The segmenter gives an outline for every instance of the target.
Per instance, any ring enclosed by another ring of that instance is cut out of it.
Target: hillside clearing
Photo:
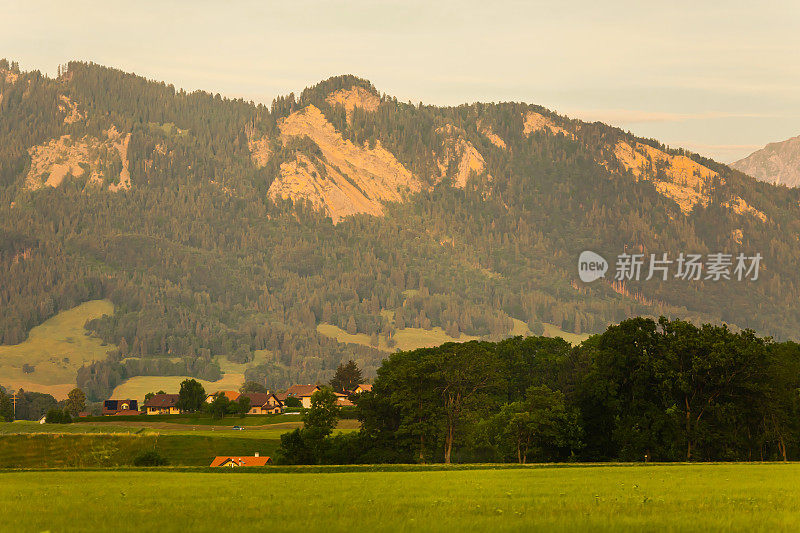
[[[225,373],[219,381],[212,382],[187,376],[137,376],[124,381],[114,389],[111,397],[116,398],[136,399],[142,401],[147,393],[162,390],[168,393],[177,393],[180,388],[180,383],[187,379],[196,379],[209,394],[221,390],[238,390],[244,382],[244,375],[235,373]]]
[[[109,300],[92,300],[68,310],[60,312],[42,324],[32,329],[27,340],[17,345],[0,345],[0,385],[14,389],[22,388],[28,390],[50,393],[57,399],[64,399],[71,388],[75,386],[76,372],[83,364],[105,359],[108,351],[116,349],[114,345],[104,345],[102,340],[92,335],[87,335],[84,325],[89,320],[114,313],[114,306]],[[22,369],[23,364],[32,365],[35,369],[33,373],[25,374]]]
[[[418,348],[438,346],[446,342],[464,342],[477,339],[478,338],[462,334],[458,339],[447,335],[441,327],[434,327],[429,330],[418,328],[406,328],[396,330],[394,337],[396,345],[390,348],[386,343],[384,337],[379,336],[379,342],[378,349],[388,352],[399,350],[413,350]],[[362,333],[350,334],[335,325],[324,323],[317,325],[317,331],[321,334],[335,339],[341,343],[349,343],[367,346],[371,346],[370,336]]]

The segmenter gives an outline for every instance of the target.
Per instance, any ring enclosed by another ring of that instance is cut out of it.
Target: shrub
[[[287,397],[284,401],[284,405],[287,407],[302,407],[302,403],[300,399],[295,397]]]
[[[68,412],[60,409],[52,409],[47,412],[45,420],[46,423],[51,424],[65,424],[72,423],[72,418]]]
[[[141,453],[134,458],[133,462],[134,466],[163,466],[168,465],[168,460],[154,450],[150,450]]]

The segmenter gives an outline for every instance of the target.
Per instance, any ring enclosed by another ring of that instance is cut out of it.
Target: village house
[[[129,399],[123,400],[118,400],[110,399],[104,401],[102,413],[104,416],[117,415],[136,415],[140,414],[138,407],[138,401]]]
[[[368,392],[372,391],[372,384],[360,384],[353,390],[353,394],[359,394],[363,392]]]
[[[270,393],[256,393],[252,392],[240,394],[242,397],[246,397],[250,399],[250,409],[247,414],[279,414],[283,412],[284,403],[278,399],[277,395]]]
[[[156,394],[144,403],[145,411],[147,415],[172,414],[181,414],[181,410],[177,406],[180,396],[177,394]]]
[[[210,394],[206,397],[206,403],[212,403],[215,397],[221,394],[227,397],[229,401],[233,402],[237,401],[240,395],[239,391],[217,391],[216,393]]]
[[[216,456],[210,465],[212,467],[231,467],[229,468],[240,467],[265,466],[272,463],[271,457],[267,456],[261,457],[259,453],[257,453],[253,456]]]
[[[349,399],[347,394],[335,392],[334,393],[337,399],[336,401],[336,405],[341,407],[348,406],[352,406],[354,405]]]
[[[307,409],[311,407],[311,397],[313,393],[321,389],[321,387],[317,385],[312,385],[293,385],[287,389],[285,396],[286,398],[291,397],[297,398],[301,401],[302,407]]]

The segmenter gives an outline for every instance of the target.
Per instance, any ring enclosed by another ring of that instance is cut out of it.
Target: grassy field
[[[156,450],[169,461],[170,465],[208,466],[216,455],[252,455],[256,452],[273,456],[279,445],[279,439],[272,434],[269,438],[243,437],[222,434],[218,435],[202,434],[155,434],[143,428],[141,433],[119,433],[85,434],[72,433],[56,434],[25,434],[0,436],[0,468],[110,467],[130,465],[138,454],[150,450]]]
[[[269,473],[271,466],[257,470],[266,474],[242,472],[106,471],[0,472],[0,508],[14,511],[5,513],[3,527],[11,531],[185,531],[355,531],[705,531],[797,531],[800,526],[800,465],[792,464],[606,466],[427,471],[413,467],[405,471],[343,471],[312,469],[307,473]]]
[[[288,422],[297,422],[301,421],[301,414],[262,415],[248,415],[243,418],[236,416],[231,416],[221,419],[214,419],[205,414],[159,415],[140,415],[105,417],[101,416],[97,417],[80,418],[76,420],[75,424],[113,424],[121,422],[139,422],[147,424],[163,423],[202,426],[212,425],[217,426],[260,426],[274,424],[282,424]]]
[[[544,329],[544,335],[548,337],[560,337],[562,338],[574,346],[578,345],[590,337],[590,334],[576,334],[567,332],[551,324],[543,323]]]
[[[397,350],[413,350],[418,348],[438,346],[446,342],[465,342],[480,338],[462,334],[459,338],[450,337],[441,327],[436,327],[429,330],[418,328],[406,328],[396,330],[394,337],[397,344],[391,348],[386,344],[384,338],[379,336],[378,349],[390,352]],[[332,324],[322,323],[317,326],[317,331],[321,334],[334,339],[342,343],[349,343],[367,346],[371,346],[370,336],[362,333],[351,334]],[[591,335],[568,333],[550,324],[544,324],[544,335],[550,337],[561,337],[573,345],[578,345]],[[527,325],[522,321],[515,319],[511,335],[529,336],[531,333]]]
[[[390,348],[380,336],[378,349],[390,352],[397,350],[413,350],[418,348],[438,346],[446,342],[464,342],[478,338],[462,334],[459,338],[454,338],[448,335],[439,326],[428,330],[417,328],[407,328],[396,330],[394,338],[397,344]],[[366,334],[350,334],[335,325],[323,323],[317,326],[317,331],[321,334],[335,339],[339,342],[370,346],[370,336]]]
[[[58,399],[63,399],[74,386],[77,370],[85,363],[106,358],[107,352],[117,347],[112,345],[104,346],[99,338],[87,335],[83,325],[89,320],[107,314],[113,314],[114,310],[113,304],[107,300],[94,300],[82,304],[72,309],[61,312],[42,324],[32,329],[27,340],[19,344],[0,346],[0,384],[16,389],[20,388],[50,393]],[[28,364],[35,367],[35,372],[28,374],[23,373],[22,364]]]
[[[149,417],[134,421],[109,419],[105,422],[90,422],[67,424],[40,424],[33,422],[0,423],[0,468],[38,468],[114,466],[130,465],[136,456],[144,450],[157,449],[172,465],[207,466],[216,455],[251,455],[255,452],[273,456],[279,445],[282,434],[302,426],[296,414],[279,423],[277,416],[270,424],[247,427],[244,431],[230,429],[243,419],[235,418],[221,420],[217,426],[205,424],[192,425],[150,420]],[[353,420],[341,420],[336,432],[348,432],[358,429],[358,422]]]
[[[188,379],[195,379],[202,384],[207,393],[211,393],[222,390],[238,390],[244,382],[244,374],[225,373],[220,381],[212,382],[186,376],[138,376],[126,380],[115,388],[111,397],[122,399],[136,399],[141,402],[147,393],[162,390],[168,393],[178,393],[182,381]]]

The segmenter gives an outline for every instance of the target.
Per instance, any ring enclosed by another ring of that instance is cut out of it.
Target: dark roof
[[[128,410],[138,410],[138,404],[137,400],[132,400],[128,399],[122,400],[116,400],[110,399],[105,401],[104,400],[103,410],[104,414],[121,410],[121,404],[128,404]]]
[[[316,385],[293,385],[288,388],[286,392],[288,396],[301,397],[307,396],[311,396],[319,387]]]
[[[153,407],[162,408],[173,407],[176,405],[180,398],[178,394],[156,394],[151,398],[144,403],[144,407]]]

